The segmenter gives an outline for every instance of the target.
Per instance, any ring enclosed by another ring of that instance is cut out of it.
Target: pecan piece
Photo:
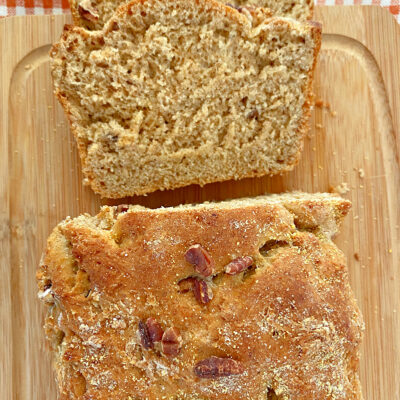
[[[244,372],[244,369],[241,363],[237,361],[230,358],[222,358],[213,356],[197,363],[194,368],[194,373],[200,378],[205,378],[210,379],[227,376],[240,374]]]
[[[257,121],[259,117],[259,113],[257,109],[254,109],[248,113],[247,118],[252,119],[256,119]]]
[[[159,342],[161,341],[164,332],[159,323],[153,318],[148,318],[146,322],[147,332],[148,330],[149,337],[152,343]]]
[[[129,205],[125,204],[121,204],[116,207],[116,212],[117,214],[124,213],[129,210]]]
[[[162,337],[161,343],[162,347],[162,350],[164,354],[170,357],[174,357],[178,355],[182,344],[182,338],[178,329],[174,327],[171,327],[166,329]]]
[[[81,17],[91,22],[97,22],[99,18],[99,15],[95,7],[93,7],[90,0],[83,0],[79,3],[78,10],[78,11]]]
[[[249,256],[244,256],[246,257],[240,257],[235,259],[225,266],[225,273],[229,274],[230,275],[234,275],[239,273],[245,270],[250,267],[253,263],[253,259]]]
[[[196,299],[200,304],[206,304],[211,301],[213,297],[213,293],[211,289],[210,287],[209,289],[207,282],[201,279],[197,278],[193,280],[193,292]]]
[[[214,264],[208,252],[199,244],[195,244],[186,251],[185,256],[186,261],[194,265],[196,271],[200,274],[206,277],[211,275],[213,271]]]
[[[146,349],[149,349],[154,347],[154,345],[150,337],[149,331],[147,325],[142,321],[140,321],[138,326],[138,330],[142,346]]]

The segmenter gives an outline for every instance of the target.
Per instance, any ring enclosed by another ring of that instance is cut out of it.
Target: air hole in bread
[[[55,347],[60,346],[63,341],[65,336],[65,332],[63,330],[59,329],[55,329],[54,332],[52,339],[52,345]]]
[[[269,387],[267,394],[267,400],[278,400],[282,399],[282,397],[277,395],[276,394],[274,390],[270,388]]]
[[[289,245],[287,241],[279,240],[269,240],[259,249],[260,253],[263,257],[267,257],[269,255],[268,253],[272,250],[276,249],[280,247],[286,247]]]
[[[184,294],[192,291],[193,284],[193,280],[196,278],[193,276],[189,276],[189,277],[181,279],[177,284],[179,289],[179,293]]]
[[[248,279],[254,275],[256,271],[257,267],[257,266],[253,264],[253,265],[248,268],[244,271],[243,270],[242,280],[244,281]]]
[[[86,299],[89,295],[91,289],[90,280],[88,275],[85,270],[79,269],[76,274],[75,283],[73,290],[75,294],[80,294],[84,296]]]
[[[82,396],[85,394],[86,390],[86,380],[82,374],[78,371],[76,371],[75,375],[72,382],[72,388],[75,395],[76,396]]]
[[[52,281],[50,280],[46,280],[46,281],[43,287],[43,291],[45,291],[51,288],[52,286]]]
[[[297,230],[303,232],[315,233],[319,228],[317,225],[313,226],[309,224],[305,224],[304,221],[301,220],[296,217],[294,219],[294,224]]]

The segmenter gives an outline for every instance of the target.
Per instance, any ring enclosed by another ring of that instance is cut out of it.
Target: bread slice
[[[92,189],[104,197],[116,198],[147,193],[160,189],[170,189],[195,183],[203,185],[210,182],[280,173],[292,169],[298,160],[309,119],[313,73],[320,42],[321,26],[282,18],[269,18],[265,10],[240,11],[211,0],[134,0],[119,9],[102,31],[88,31],[80,27],[67,27],[61,39],[51,51],[55,92],[65,109],[77,140],[85,176]]]
[[[363,322],[349,285],[345,257],[331,240],[350,207],[350,202],[334,195],[293,193],[172,208],[149,209],[138,206],[103,207],[98,215],[68,218],[56,227],[48,240],[46,252],[38,272],[39,297],[49,306],[45,332],[53,347],[61,400],[84,399],[108,400],[135,399],[282,399],[289,400],[332,399],[353,400],[362,398],[357,371]]]
[[[101,30],[107,21],[111,18],[117,7],[127,2],[120,0],[69,0],[71,10],[73,18],[75,24],[90,30]],[[267,8],[273,13],[277,15],[305,21],[311,19],[313,14],[314,0],[231,0],[221,2],[236,7],[250,6]]]

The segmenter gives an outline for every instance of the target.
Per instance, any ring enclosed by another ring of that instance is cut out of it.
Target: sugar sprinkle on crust
[[[363,322],[349,285],[344,256],[331,240],[350,207],[350,202],[335,195],[292,193],[231,201],[153,210],[131,205],[122,213],[116,213],[116,207],[103,207],[98,215],[69,218],[58,225],[49,238],[46,252],[37,274],[40,298],[48,308],[45,330],[53,349],[60,399],[165,399],[175,397],[185,399],[264,399],[272,393],[285,400],[334,399],[362,399],[357,372]],[[201,305],[190,290],[180,290],[180,283],[193,276],[193,266],[184,260],[184,253],[195,242],[207,249],[215,264],[213,275],[205,279],[213,291],[213,300]],[[153,348],[144,349],[138,331],[139,322],[156,321],[164,332],[161,342],[154,342]],[[251,256],[257,268],[234,275],[226,274],[224,268],[232,259]],[[208,364],[200,369],[210,377],[200,378],[196,372],[196,365]]]

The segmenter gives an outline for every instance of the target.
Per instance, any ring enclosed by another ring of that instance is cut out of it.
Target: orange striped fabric
[[[26,15],[61,14],[65,13],[69,13],[69,5],[68,0],[0,0],[0,16],[5,17],[5,16]]]
[[[316,5],[332,5],[330,6],[337,5],[379,5],[387,9],[392,14],[400,24],[400,0],[314,0]]]
[[[58,14],[69,13],[69,7],[68,0],[0,0],[0,17],[20,15],[31,15]],[[321,5],[352,5],[356,4],[367,5],[380,5],[388,9],[391,12],[400,24],[400,0],[315,0],[316,4]]]

